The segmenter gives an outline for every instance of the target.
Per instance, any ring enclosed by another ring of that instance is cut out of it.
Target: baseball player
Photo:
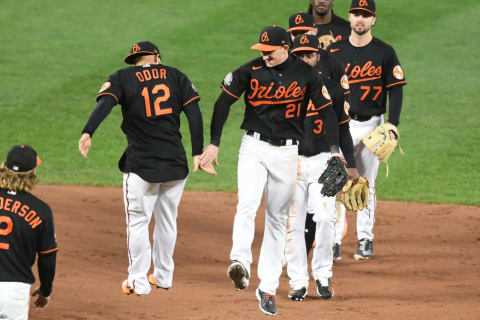
[[[28,319],[30,288],[35,281],[32,269],[38,252],[38,273],[41,285],[32,292],[32,297],[36,297],[33,305],[38,309],[45,309],[49,303],[55,274],[57,245],[54,228],[53,214],[49,206],[30,192],[37,182],[36,168],[40,163],[40,159],[34,149],[27,145],[15,145],[9,152],[6,159],[0,167],[0,319],[14,319],[19,320]]]
[[[238,170],[238,202],[233,229],[233,244],[230,256],[232,263],[226,272],[237,290],[244,290],[248,288],[252,259],[251,246],[254,236],[254,221],[264,190],[266,195],[266,218],[264,235],[258,265],[258,275],[260,283],[256,293],[261,311],[270,315],[277,314],[275,296],[282,270],[282,261],[285,245],[288,211],[295,187],[298,162],[298,143],[304,134],[304,121],[307,111],[305,101],[312,100],[319,113],[311,117],[315,125],[314,130],[320,134],[324,125],[327,131],[327,144],[333,154],[339,155],[338,140],[338,126],[328,93],[317,73],[307,64],[289,55],[288,34],[286,30],[277,26],[269,26],[260,31],[259,42],[250,48],[260,51],[262,56],[252,60],[226,75],[221,85],[222,92],[215,104],[211,125],[211,140],[202,156],[202,165],[208,165],[218,157],[218,149],[223,126],[228,116],[230,106],[244,94],[245,112],[241,128],[245,130],[239,151]]]
[[[129,55],[125,57],[124,62],[132,66],[116,71],[102,86],[97,97],[97,104],[83,130],[79,143],[79,150],[86,159],[91,143],[91,137],[100,124],[116,104],[121,104],[123,119],[121,127],[126,136],[128,145],[119,162],[119,168],[123,173],[123,190],[127,229],[127,248],[129,261],[128,278],[122,284],[123,293],[130,294],[145,295],[151,292],[150,284],[166,290],[172,286],[174,266],[173,255],[177,232],[176,221],[178,214],[177,210],[183,191],[188,173],[186,154],[181,141],[180,126],[180,115],[182,111],[186,114],[190,128],[194,166],[194,173],[198,169],[203,146],[203,130],[202,117],[198,104],[199,96],[195,88],[186,75],[174,68],[163,64],[157,46],[147,40],[134,44]],[[155,219],[153,253],[152,257],[148,226],[153,212]],[[153,258],[154,272],[146,278]],[[209,168],[202,167],[206,172]]]
[[[325,50],[331,43],[345,39],[350,35],[350,24],[345,20],[339,16],[335,15],[332,8],[335,0],[310,0],[310,4],[307,12],[313,16],[316,27],[316,33],[319,39],[320,47]]]
[[[374,0],[352,0],[349,17],[352,32],[349,38],[332,44],[328,51],[338,58],[345,64],[351,91],[351,107],[349,111],[351,117],[350,130],[355,146],[355,157],[359,173],[367,178],[370,186],[370,199],[367,208],[357,212],[357,227],[358,247],[353,258],[357,260],[370,259],[373,255],[373,233],[375,206],[375,185],[379,164],[379,160],[363,144],[362,139],[384,121],[384,114],[386,110],[387,92],[389,101],[389,113],[388,122],[398,126],[402,104],[403,92],[402,88],[406,83],[405,76],[394,49],[384,42],[372,36],[371,29],[376,21],[376,12]],[[390,135],[396,138],[394,133],[390,131]]]
[[[336,212],[335,207],[335,197],[325,197],[317,195],[322,186],[317,180],[325,169],[331,155],[324,135],[318,135],[309,129],[315,127],[309,116],[314,114],[317,110],[310,108],[305,121],[305,136],[299,146],[299,159],[297,183],[289,213],[286,249],[287,271],[290,281],[291,289],[288,296],[291,300],[302,301],[307,294],[309,283],[307,260],[308,252],[305,247],[305,236],[313,233],[316,241],[312,262],[312,272],[317,285],[317,292],[323,299],[330,299],[334,293],[331,283],[333,260],[332,244],[335,233]],[[346,112],[348,104],[345,99],[349,92],[348,82],[346,74],[339,78],[332,74],[332,65],[339,62],[327,52],[319,49],[319,44],[317,36],[304,34],[296,36],[292,49],[292,53],[311,65],[321,76],[332,97],[333,104],[340,130],[340,147],[347,160],[349,168],[356,173],[353,144],[348,125],[350,118]],[[304,234],[307,208],[317,226],[310,233]]]
[[[307,34],[308,35],[317,35],[321,49],[325,49],[327,43],[330,44],[330,40],[326,41],[332,32],[330,29],[335,30],[335,35],[339,30],[344,30],[347,35],[350,33],[350,26],[345,20],[333,15],[332,9],[333,1],[326,1],[324,2],[314,1],[317,6],[316,16],[318,21],[327,23],[315,26],[314,18],[311,14],[301,12],[291,15],[289,19],[289,31],[292,36],[292,44],[295,37],[293,35]],[[332,80],[337,84],[349,85],[345,75],[345,66],[334,57],[327,53],[320,52],[311,54],[311,56],[320,57],[324,56],[320,60],[319,72],[322,74],[324,79]],[[336,204],[337,212],[337,217],[335,225],[334,260],[341,260],[340,248],[343,232],[346,227],[345,220],[345,207],[338,199]],[[313,246],[315,235],[316,226],[313,220],[313,213],[309,210],[305,224],[305,237],[307,256]],[[347,168],[349,174],[352,179],[358,178],[358,174],[354,168]],[[344,89],[345,93],[346,108],[349,109],[349,91]],[[320,19],[328,15],[331,19],[328,21]],[[341,39],[341,34],[335,38]],[[325,16],[319,16],[323,12]],[[318,35],[319,31],[321,35]]]

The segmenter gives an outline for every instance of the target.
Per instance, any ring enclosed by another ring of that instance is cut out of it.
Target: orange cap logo
[[[367,0],[360,0],[359,3],[360,6],[363,7],[368,6],[368,4]]]
[[[261,37],[261,42],[266,42],[270,41],[269,36],[268,38],[268,33],[266,32],[264,32]]]
[[[139,45],[137,44],[135,44],[132,49],[132,53],[135,53],[140,51],[141,49]]]
[[[300,40],[300,44],[308,44],[309,42],[309,41],[306,35],[303,35]]]
[[[303,21],[305,20],[303,20],[301,15],[299,14],[298,14],[295,19],[295,24],[297,24],[297,25],[305,22]]]

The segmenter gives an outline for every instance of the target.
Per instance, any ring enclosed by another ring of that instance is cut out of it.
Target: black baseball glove
[[[341,158],[334,156],[327,162],[327,166],[326,168],[318,180],[319,183],[323,185],[321,192],[322,195],[328,197],[332,197],[336,195],[343,187],[346,183],[348,179],[348,174],[345,166]]]

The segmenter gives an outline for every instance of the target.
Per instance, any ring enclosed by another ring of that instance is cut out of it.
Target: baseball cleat
[[[316,280],[317,288],[317,292],[319,296],[325,299],[329,299],[333,297],[334,295],[334,290],[332,286],[330,284],[330,279],[319,279],[321,280]]]
[[[341,244],[335,243],[334,247],[333,248],[333,259],[334,261],[341,260],[342,256],[341,258],[340,245]]]
[[[128,280],[124,280],[122,284],[122,292],[127,295],[129,295],[133,293],[138,295],[134,290],[128,283]]]
[[[259,307],[262,312],[268,315],[275,315],[277,312],[277,308],[275,302],[275,295],[271,295],[264,292],[257,288],[256,292],[256,296],[259,302]]]
[[[227,271],[227,275],[232,281],[236,290],[247,290],[249,283],[249,276],[248,272],[244,266],[239,262],[238,261],[234,261],[229,267]]]
[[[293,301],[303,301],[307,294],[307,290],[306,287],[302,287],[301,289],[295,290],[291,289],[288,295],[288,298]]]
[[[358,241],[358,247],[354,255],[354,259],[357,260],[367,260],[373,257],[373,241],[371,240],[366,239],[362,239]]]
[[[170,288],[167,288],[161,287],[157,285],[156,280],[154,274],[150,274],[148,278],[148,280],[151,286],[154,286],[158,289],[168,290]]]

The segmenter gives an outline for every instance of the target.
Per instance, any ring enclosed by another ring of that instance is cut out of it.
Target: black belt
[[[259,133],[255,136],[255,131],[251,130],[249,130],[245,133],[250,136],[257,138],[257,136],[259,140],[263,141],[275,146],[298,145],[298,141],[295,139],[271,139],[270,137],[263,135]],[[287,142],[291,141],[291,143]]]
[[[375,115],[371,116],[373,115],[368,116],[356,114],[352,114],[350,115],[352,120],[354,120],[362,122],[370,120],[373,116],[378,116],[380,115]]]
[[[329,152],[327,151],[323,151],[315,153],[310,152],[301,150],[299,150],[298,153],[298,155],[306,157],[312,157],[317,155],[323,152]]]

